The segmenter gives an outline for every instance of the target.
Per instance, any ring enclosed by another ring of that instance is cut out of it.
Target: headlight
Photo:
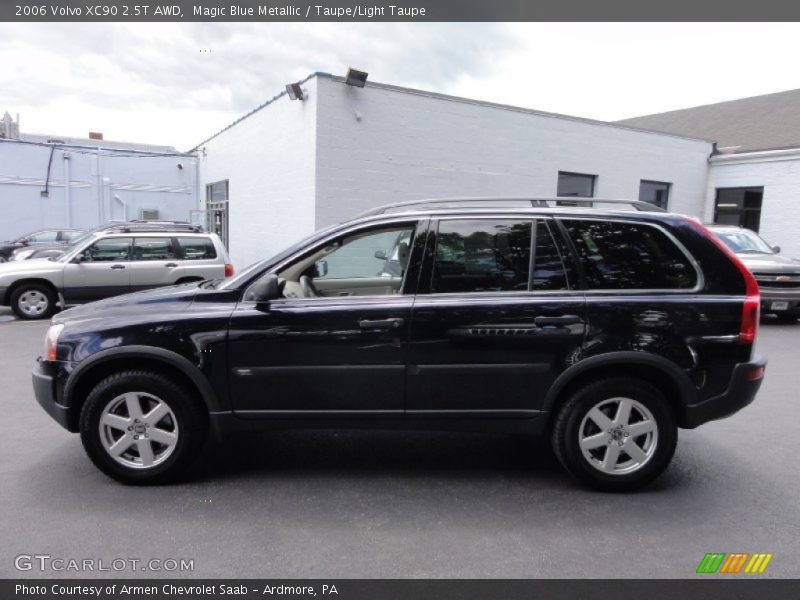
[[[35,248],[23,251],[15,252],[12,256],[12,260],[16,261],[25,260],[29,258],[35,252]]]
[[[58,339],[64,327],[63,323],[62,324],[52,325],[48,330],[45,337],[44,352],[44,359],[50,361],[55,361],[57,357],[57,347]]]

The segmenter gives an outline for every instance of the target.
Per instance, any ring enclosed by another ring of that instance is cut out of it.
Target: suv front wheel
[[[200,452],[207,433],[207,413],[192,393],[162,374],[146,371],[126,371],[108,377],[95,386],[88,396],[81,411],[80,424],[81,438],[86,452],[97,467],[107,475],[124,483],[133,484],[165,483],[181,477]]]
[[[592,383],[575,391],[566,401],[558,413],[552,432],[552,444],[558,459],[572,475],[585,484],[604,491],[630,491],[651,482],[666,469],[674,453],[677,441],[677,426],[672,410],[661,392],[649,383],[637,379],[611,378]]]
[[[43,284],[22,284],[14,290],[11,296],[11,306],[16,315],[22,319],[31,320],[49,318],[55,311],[56,297],[53,290]]]

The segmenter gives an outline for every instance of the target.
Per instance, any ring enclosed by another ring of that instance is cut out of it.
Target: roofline
[[[383,83],[368,80],[364,87],[379,89],[412,95],[459,103],[533,115],[613,128],[641,133],[645,133],[679,139],[709,143],[713,144],[714,140],[683,135],[642,128],[611,121],[604,121],[550,112],[452,95]],[[288,93],[284,90],[279,93],[196,145],[189,152],[197,151],[200,147],[254,114],[273,103]],[[316,77],[322,77],[338,83],[345,84],[346,78],[319,71],[312,73],[297,83],[302,84]]]
[[[286,90],[284,90],[232,122],[228,125],[197,144],[188,152],[195,152],[202,146],[239,123],[268,106],[287,94]],[[301,85],[316,77],[332,78],[331,74],[317,71],[312,73],[296,83]]]
[[[13,143],[40,147],[85,150],[108,153],[127,153],[133,155],[137,155],[157,157],[196,157],[196,155],[190,152],[183,153],[176,150],[172,152],[155,150],[130,149],[126,148],[101,146],[97,145],[85,145],[74,143],[64,143],[56,142],[50,143],[0,137],[0,142],[7,143]]]

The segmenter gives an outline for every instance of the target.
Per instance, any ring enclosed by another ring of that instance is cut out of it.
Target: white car
[[[43,319],[53,314],[59,301],[62,306],[85,303],[113,296],[164,286],[233,276],[233,270],[226,250],[218,235],[211,233],[194,233],[179,231],[132,230],[122,232],[101,232],[78,244],[60,257],[53,259],[34,259],[0,264],[0,305],[10,306],[19,317],[25,319]]]

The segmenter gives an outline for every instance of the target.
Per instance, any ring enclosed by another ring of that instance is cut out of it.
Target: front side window
[[[49,243],[56,242],[58,237],[58,231],[45,231],[43,232],[39,232],[28,237],[27,240],[32,243]]]
[[[83,251],[82,262],[116,262],[129,260],[132,238],[129,237],[125,238],[121,237],[119,238],[106,238],[99,240]]]
[[[508,291],[527,291],[530,270],[531,224],[529,220],[477,219],[444,220],[439,223],[435,253],[431,293],[444,293]]]
[[[172,245],[172,240],[168,237],[161,238],[151,237],[145,238],[136,238],[133,247],[132,258],[136,261],[170,260],[177,258]]]
[[[687,257],[665,233],[653,226],[637,223],[627,223],[607,221],[565,220],[562,221],[576,250],[589,288],[609,290],[620,289],[650,290],[673,289],[692,289],[697,283],[697,273]]]
[[[73,231],[62,231],[62,240],[67,242],[72,243],[76,241],[80,238],[85,235],[85,232],[80,230]]]
[[[286,298],[293,298],[390,295],[402,293],[402,288],[408,266],[415,229],[414,225],[405,224],[354,233],[332,241],[277,273]]]

